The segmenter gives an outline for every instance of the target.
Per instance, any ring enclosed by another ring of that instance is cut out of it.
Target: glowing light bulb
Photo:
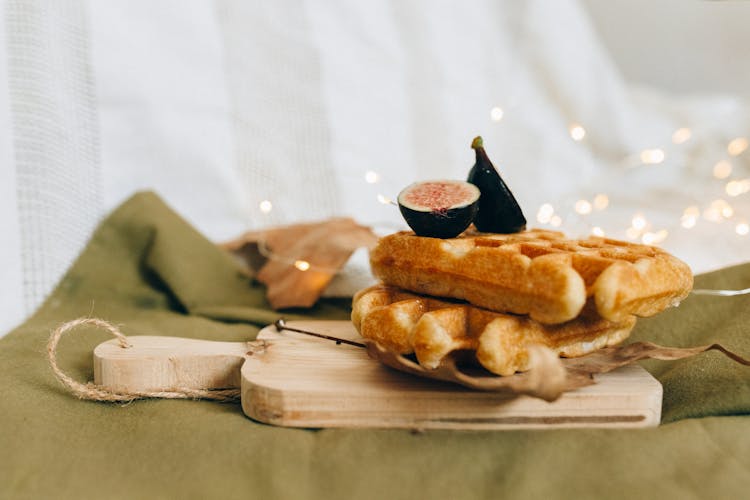
[[[710,206],[704,211],[703,216],[706,219],[713,222],[720,222],[722,218],[730,218],[734,213],[733,208],[724,200],[718,199],[711,202]]]
[[[675,144],[682,144],[689,140],[692,134],[689,128],[684,127],[678,129],[673,133],[672,138],[672,142]]]
[[[379,174],[373,171],[367,171],[365,174],[365,181],[370,184],[374,184],[378,182],[380,178]]]
[[[721,160],[714,165],[713,170],[713,176],[718,179],[724,179],[730,176],[732,172],[732,165],[729,161],[725,160]]]
[[[304,272],[310,269],[310,263],[304,260],[297,260],[294,262],[294,266],[299,270]]]
[[[666,238],[669,233],[665,230],[660,230],[656,232],[646,232],[642,237],[642,243],[649,245],[654,245],[663,242]]]
[[[695,206],[688,206],[684,211],[684,215],[696,217],[700,215],[700,211],[699,207]]]
[[[497,122],[501,121],[504,115],[504,110],[500,107],[493,107],[490,112],[490,116],[493,121]]]
[[[607,208],[609,203],[609,199],[607,195],[603,194],[598,194],[594,197],[593,204],[594,208],[598,210],[603,210]]]
[[[697,219],[695,216],[683,215],[681,218],[681,226],[686,229],[690,229],[694,227],[696,225]]]
[[[743,137],[737,137],[729,142],[727,149],[728,153],[733,156],[737,156],[741,154],[748,149],[749,144],[747,138]]]
[[[600,227],[596,226],[591,229],[591,234],[595,236],[602,237],[606,236],[605,235],[605,231]]]
[[[632,228],[638,231],[641,231],[646,228],[647,224],[647,220],[645,218],[642,214],[636,214],[631,221]]]
[[[733,197],[738,196],[742,193],[742,188],[740,182],[734,180],[727,183],[725,187],[725,191],[728,195]]]
[[[575,210],[578,214],[585,215],[590,214],[592,210],[592,206],[590,202],[586,200],[578,200],[575,204]]]
[[[746,222],[742,221],[744,222],[739,222],[735,227],[735,231],[737,235],[744,236],[750,234],[750,225]]]
[[[713,222],[718,222],[721,218],[719,211],[714,208],[707,208],[703,213],[703,218],[706,220]]]
[[[750,179],[744,179],[742,180],[734,180],[727,183],[725,187],[725,192],[730,196],[735,197],[750,191]]]
[[[586,131],[580,124],[574,123],[569,126],[569,131],[571,138],[575,141],[580,141],[586,136]]]
[[[544,224],[549,223],[551,219],[554,214],[554,208],[550,203],[546,203],[541,205],[537,213],[537,222]]]
[[[272,203],[268,200],[262,200],[259,204],[259,208],[262,213],[267,214],[271,212],[273,207]]]
[[[642,163],[647,164],[658,164],[663,162],[665,158],[665,152],[661,149],[657,148],[655,149],[647,149],[641,152],[640,157]]]
[[[700,215],[700,209],[696,206],[690,206],[685,209],[681,218],[681,224],[683,228],[690,229],[696,226],[697,220]]]

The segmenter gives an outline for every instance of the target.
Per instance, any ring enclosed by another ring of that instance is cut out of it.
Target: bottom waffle
[[[462,303],[446,301],[419,295],[384,285],[377,285],[357,292],[353,301],[352,322],[363,337],[374,341],[386,348],[400,354],[415,354],[420,364],[429,369],[436,368],[447,355],[455,351],[474,351],[477,359],[484,368],[498,375],[508,375],[529,369],[528,346],[533,345],[544,345],[562,357],[582,356],[601,348],[618,344],[628,337],[635,323],[633,315],[617,322],[609,321],[593,315],[585,316],[557,325],[544,325],[526,317],[499,313]]]

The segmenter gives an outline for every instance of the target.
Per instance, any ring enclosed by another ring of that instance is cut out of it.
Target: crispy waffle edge
[[[459,238],[445,240],[415,236],[409,232],[396,233],[382,238],[371,253],[371,267],[374,275],[387,284],[418,293],[465,300],[475,305],[492,310],[528,315],[533,319],[546,324],[564,323],[578,317],[588,302],[595,305],[601,317],[614,321],[620,321],[632,315],[651,316],[682,300],[692,288],[693,279],[691,270],[685,263],[659,248],[605,238],[568,239],[560,232],[541,230],[530,230],[510,235],[500,235],[467,232]]]
[[[585,355],[598,349],[620,343],[628,337],[635,323],[633,316],[614,322],[590,315],[558,325],[544,325],[526,317],[494,312],[463,303],[456,303],[419,295],[386,285],[376,285],[358,292],[354,297],[352,311],[352,322],[363,337],[377,342],[388,349],[401,354],[415,354],[420,364],[429,369],[437,367],[445,357],[456,351],[472,351],[480,364],[490,372],[500,375],[508,375],[529,369],[528,346],[533,345],[544,345],[562,357],[575,357]]]

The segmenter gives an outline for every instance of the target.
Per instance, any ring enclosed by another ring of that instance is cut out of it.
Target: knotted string
[[[56,378],[75,396],[81,399],[98,401],[115,402],[128,402],[142,398],[189,399],[202,399],[223,402],[235,402],[240,400],[240,389],[199,389],[184,387],[175,387],[168,391],[125,391],[113,390],[91,382],[81,383],[68,376],[57,364],[57,347],[60,340],[63,335],[83,325],[91,325],[107,331],[117,339],[121,348],[126,349],[131,347],[125,335],[114,325],[104,320],[96,318],[80,318],[63,323],[52,331],[47,346],[47,353],[48,361]]]

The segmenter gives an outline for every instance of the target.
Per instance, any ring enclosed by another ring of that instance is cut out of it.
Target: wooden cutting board
[[[576,427],[645,427],[659,425],[661,413],[662,385],[640,366],[632,365],[596,377],[597,383],[565,394],[553,403],[525,396],[513,398],[495,393],[473,391],[453,384],[418,378],[386,367],[368,357],[365,349],[288,331],[278,332],[270,325],[252,342],[220,342],[166,337],[128,336],[131,348],[122,348],[113,340],[102,343],[94,351],[95,383],[117,390],[166,390],[176,387],[207,388],[241,388],[242,410],[252,419],[275,425],[295,427],[363,427],[437,429],[498,429]],[[351,340],[361,339],[351,323],[344,321],[289,322],[288,326]]]

